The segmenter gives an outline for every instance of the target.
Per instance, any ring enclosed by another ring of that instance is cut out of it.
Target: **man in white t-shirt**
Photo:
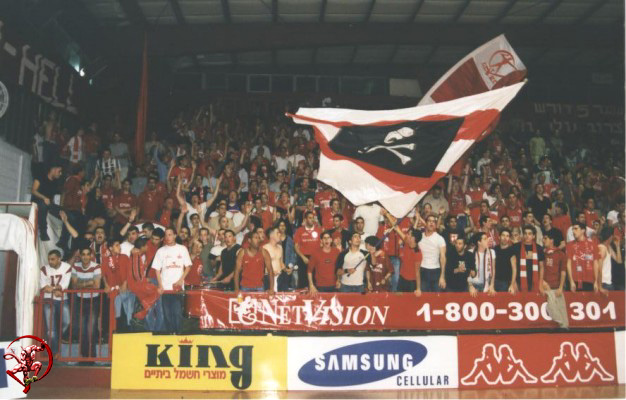
[[[353,232],[349,241],[349,248],[341,252],[337,258],[336,263],[337,273],[341,283],[340,292],[354,292],[361,293],[365,292],[366,276],[365,271],[367,264],[366,256],[368,252],[360,249],[361,243],[361,237],[359,233]]]
[[[69,325],[70,319],[70,313],[67,294],[62,293],[69,288],[71,277],[71,266],[67,263],[61,261],[61,253],[56,249],[48,252],[48,265],[44,265],[40,270],[40,287],[44,295],[44,304],[43,308],[45,329],[44,333],[44,337],[48,342],[54,354],[60,353],[59,340],[60,337]],[[62,317],[61,322],[62,328],[59,332],[59,318]]]
[[[421,292],[438,292],[442,289],[446,288],[445,274],[446,254],[446,244],[444,239],[436,231],[436,217],[432,214],[426,217],[426,229],[422,238],[418,244],[423,257],[420,270],[421,284]]]
[[[184,279],[189,272],[192,264],[188,251],[186,247],[175,242],[176,234],[173,229],[167,228],[165,232],[164,245],[156,252],[152,266],[156,273],[159,291],[162,295],[162,301],[164,321],[166,332],[173,333],[180,333],[182,322],[182,298],[180,294],[176,293],[163,294],[163,291],[179,291],[183,289],[184,285]]]
[[[383,221],[382,211],[382,207],[375,203],[365,204],[357,207],[352,218],[355,219],[362,216],[365,224],[364,229],[365,237],[372,236],[376,236],[380,222]]]

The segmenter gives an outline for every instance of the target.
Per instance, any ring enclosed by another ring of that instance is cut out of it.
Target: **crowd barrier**
[[[547,333],[516,335],[503,335],[363,336],[312,336],[296,337],[274,336],[227,336],[193,335],[180,336],[143,334],[115,334],[111,384],[113,389],[206,390],[325,390],[408,390],[442,388],[521,388],[614,385],[624,383],[624,331],[589,333]]]
[[[185,293],[188,316],[199,318],[200,329],[323,331],[439,330],[443,331],[549,329],[559,326],[547,315],[546,298],[538,293],[498,293],[494,297],[481,292],[475,298],[466,293],[424,293],[418,298],[412,293],[371,293],[366,295],[349,293],[320,293],[313,295],[290,293],[278,293],[272,296],[264,293],[245,293],[239,298],[232,293],[209,290],[192,290]],[[614,328],[624,326],[624,291],[605,294],[589,292],[564,293],[571,328]]]
[[[87,289],[77,290],[70,289],[62,292],[66,298],[63,302],[50,298],[46,299],[42,290],[35,300],[35,315],[34,334],[47,341],[57,361],[66,362],[111,362],[110,345],[113,333],[116,328],[114,297],[104,290]],[[97,295],[97,297],[86,298],[80,296],[85,295]]]

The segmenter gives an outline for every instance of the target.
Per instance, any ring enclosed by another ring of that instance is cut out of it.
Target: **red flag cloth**
[[[135,139],[135,161],[138,165],[143,164],[144,158],[144,145],[146,133],[147,117],[148,75],[147,39],[147,35],[144,38],[144,45],[142,59],[142,66],[139,97],[138,99],[137,120]]]
[[[144,319],[150,309],[159,298],[158,288],[154,284],[150,283],[145,275],[146,266],[145,263],[145,259],[138,254],[131,253],[131,267],[128,274],[127,279],[129,289],[137,296],[143,308],[142,311],[135,313],[135,317],[139,319]]]

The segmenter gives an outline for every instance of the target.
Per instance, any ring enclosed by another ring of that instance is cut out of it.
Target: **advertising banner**
[[[463,388],[558,386],[575,385],[608,385],[617,383],[616,359],[613,333],[591,333],[589,334],[535,334],[513,335],[463,335],[459,337],[459,385]]]
[[[457,343],[457,336],[430,336],[426,337],[289,337],[288,342],[288,390],[355,390],[451,388],[458,388]]]
[[[190,291],[186,294],[186,304],[189,315],[200,319],[199,325],[203,329],[233,329],[318,331],[386,330],[469,330],[554,328],[558,326],[547,314],[545,297],[534,293],[519,293],[515,295],[501,293],[493,297],[480,293],[475,299],[467,293],[424,293],[418,298],[412,293],[371,293],[366,295],[350,293],[321,293],[314,295],[291,293],[279,293],[273,296],[262,293],[246,293],[241,300],[232,293],[208,290]],[[610,292],[608,296],[588,292],[588,293],[565,293],[569,316],[570,327],[624,327],[624,309],[623,292]]]
[[[166,335],[154,335],[148,333],[115,334],[113,340],[111,387],[115,389],[207,390],[286,390],[286,381],[287,339],[282,337],[264,336],[219,336],[197,335],[184,336]]]

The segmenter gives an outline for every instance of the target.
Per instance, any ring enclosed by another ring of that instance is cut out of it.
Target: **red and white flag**
[[[518,83],[525,79],[527,73],[527,69],[504,36],[500,35],[476,49],[461,60],[443,75],[424,96],[418,104],[422,105],[443,102],[492,90]]]
[[[321,148],[320,163],[317,179],[335,188],[356,205],[378,201],[396,217],[404,217],[437,181],[442,178],[471,145],[485,132],[490,131],[504,108],[516,95],[523,86],[523,82],[510,86],[446,102],[395,110],[369,111],[329,108],[300,108],[295,115],[290,115],[296,123],[313,125],[315,137]]]

